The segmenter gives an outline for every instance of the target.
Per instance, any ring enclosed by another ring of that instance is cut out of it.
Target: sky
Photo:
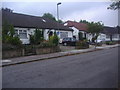
[[[79,22],[81,20],[86,20],[90,22],[94,21],[95,22],[101,21],[105,26],[109,26],[113,27],[118,25],[118,11],[110,10],[107,9],[112,2],[105,1],[99,2],[101,1],[97,2],[93,2],[94,0],[92,2],[90,1],[86,1],[84,0],[84,2],[82,1],[77,1],[73,0],[75,1],[69,1],[61,2],[61,5],[59,5],[59,19],[64,20],[62,21],[72,20],[70,21],[75,21]],[[21,13],[35,16],[41,16],[45,13],[50,13],[57,18],[57,3],[59,2],[55,1],[51,2],[45,1],[46,2],[40,1],[28,1],[24,2],[24,0],[22,0],[18,2],[14,1],[10,2],[3,1],[2,3],[2,7],[6,8],[6,7],[11,9],[15,12],[17,13]]]

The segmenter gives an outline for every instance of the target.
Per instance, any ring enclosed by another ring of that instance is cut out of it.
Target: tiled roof
[[[5,12],[7,11],[2,11],[2,22],[4,23],[6,21],[10,24],[11,24],[15,27],[21,27],[28,28],[32,28],[47,29],[56,29],[57,30],[59,26],[59,30],[64,30],[73,31],[73,30],[66,26],[64,26],[64,25],[50,19],[41,17],[28,15],[15,13]]]
[[[87,24],[83,23],[80,23],[72,21],[67,21],[64,25],[68,26],[69,27],[74,27],[81,31],[87,31],[87,26],[88,28]]]
[[[104,26],[104,28],[102,32],[102,33],[107,34],[118,34],[119,33],[120,35],[120,30],[117,29],[119,28],[113,27]]]

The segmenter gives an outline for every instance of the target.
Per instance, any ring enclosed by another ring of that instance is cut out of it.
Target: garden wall
[[[56,46],[54,47],[41,48],[36,48],[36,54],[38,55],[42,54],[46,54],[50,53],[59,52],[60,50],[59,46]]]
[[[16,57],[24,56],[24,49],[16,49],[12,50],[3,50],[2,53],[2,57],[3,59]]]
[[[2,53],[2,57],[3,59],[12,58],[16,57],[25,56],[25,52],[27,52],[23,49],[15,49],[13,50],[3,50]],[[53,53],[61,51],[60,50],[59,46],[56,46],[54,47],[39,48],[35,48],[35,54],[40,55],[40,54],[44,54]],[[31,53],[32,53],[32,52],[31,51]]]

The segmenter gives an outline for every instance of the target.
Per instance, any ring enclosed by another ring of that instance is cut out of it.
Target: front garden
[[[42,31],[38,29],[35,30],[34,35],[30,35],[30,44],[28,45],[23,45],[21,41],[20,40],[19,36],[15,35],[15,31],[13,26],[6,23],[6,25],[5,23],[2,29],[3,30],[2,35],[3,39],[2,37],[2,57],[3,59],[8,58],[18,57],[22,56],[31,55],[37,55],[50,53],[59,52],[60,50],[59,46],[58,45],[59,39],[56,34],[56,32],[54,33],[55,34],[49,37],[49,40],[45,41],[47,40],[44,40],[43,35],[43,31]]]

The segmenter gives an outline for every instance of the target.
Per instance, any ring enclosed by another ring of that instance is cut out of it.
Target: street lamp
[[[59,11],[58,6],[62,3],[60,2],[58,3],[57,4],[57,21],[58,19],[57,27],[59,33]],[[59,44],[59,43],[58,42],[58,44]]]
[[[57,4],[57,18],[59,22],[59,11],[58,6],[62,3],[60,2],[58,3]]]

